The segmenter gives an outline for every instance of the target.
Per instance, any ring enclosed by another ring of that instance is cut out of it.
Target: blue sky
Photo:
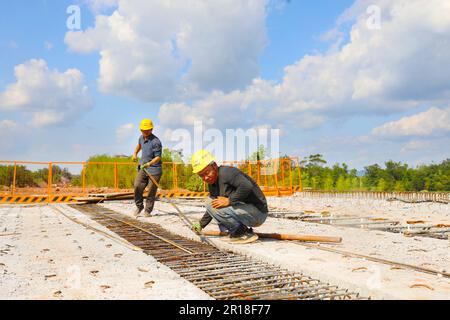
[[[321,35],[334,27],[337,17],[354,2],[348,0],[340,1],[331,1],[327,0],[313,1],[291,1],[287,2],[280,8],[273,7],[268,12],[267,25],[269,40],[269,45],[261,56],[261,74],[263,78],[274,79],[278,81],[282,79],[284,67],[293,63],[306,54],[327,49],[327,43],[319,39]]]
[[[187,6],[182,2],[169,10],[161,0],[147,1],[84,0],[74,1],[39,0],[33,1],[20,0],[6,3],[0,13],[0,134],[0,160],[82,161],[95,154],[131,154],[138,137],[138,122],[145,117],[152,118],[156,125],[155,131],[165,146],[172,147],[170,133],[179,128],[191,129],[193,120],[201,120],[220,130],[264,126],[281,130],[280,151],[297,157],[321,152],[329,162],[346,162],[360,170],[366,165],[391,159],[411,163],[438,162],[448,157],[449,128],[449,43],[450,28],[438,7],[446,8],[445,0],[437,1],[434,8],[421,7],[416,1],[296,1],[270,0],[220,2]],[[78,5],[81,11],[81,30],[68,31],[66,10],[71,5]],[[174,43],[180,51],[177,57],[166,50],[169,43]],[[380,12],[379,20],[367,10],[374,3]],[[368,28],[368,20],[381,23],[379,28]],[[416,38],[410,37],[409,30],[415,30]],[[323,39],[327,33],[334,36]]]

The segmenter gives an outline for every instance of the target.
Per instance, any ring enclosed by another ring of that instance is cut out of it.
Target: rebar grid
[[[106,227],[134,245],[143,249],[145,253],[151,255],[158,261],[164,264],[195,285],[215,299],[252,299],[336,299],[341,300],[360,299],[359,295],[299,273],[290,272],[274,265],[254,260],[239,254],[220,250],[210,245],[185,238],[170,232],[155,224],[141,222],[111,210],[103,208],[97,205],[71,205]]]

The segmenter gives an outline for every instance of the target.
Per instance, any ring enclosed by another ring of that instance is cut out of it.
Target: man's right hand
[[[137,156],[138,155],[134,154],[132,156],[132,161],[135,162],[137,161]]]
[[[202,228],[200,224],[201,223],[196,222],[198,223],[193,223],[192,227],[191,228],[192,230],[198,234],[200,234],[202,230]]]

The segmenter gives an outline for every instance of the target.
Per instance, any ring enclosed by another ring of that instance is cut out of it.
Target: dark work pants
[[[145,208],[145,213],[151,213],[153,210],[157,188],[157,187],[142,168],[137,174],[134,183],[134,193],[135,203],[138,208],[143,209],[144,207],[143,200],[143,196],[144,190],[149,184],[149,193],[146,199]],[[161,175],[153,175],[153,178],[159,183]]]
[[[212,208],[212,199],[208,198],[206,202],[206,209],[210,216],[214,219],[219,223],[219,227],[221,231],[228,230],[232,234],[238,230],[242,224],[247,227],[257,227],[263,224],[266,219],[268,214],[261,211],[252,204],[240,203],[230,206],[218,209]]]

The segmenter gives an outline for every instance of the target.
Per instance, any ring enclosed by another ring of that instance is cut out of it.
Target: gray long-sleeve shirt
[[[235,167],[223,166],[218,167],[218,178],[214,184],[208,185],[210,196],[212,198],[216,198],[220,196],[229,198],[231,206],[241,202],[243,203],[252,204],[262,212],[268,213],[268,208],[266,199],[263,193],[255,181],[249,176]],[[206,212],[200,221],[200,225],[204,228],[212,219],[210,215]]]

